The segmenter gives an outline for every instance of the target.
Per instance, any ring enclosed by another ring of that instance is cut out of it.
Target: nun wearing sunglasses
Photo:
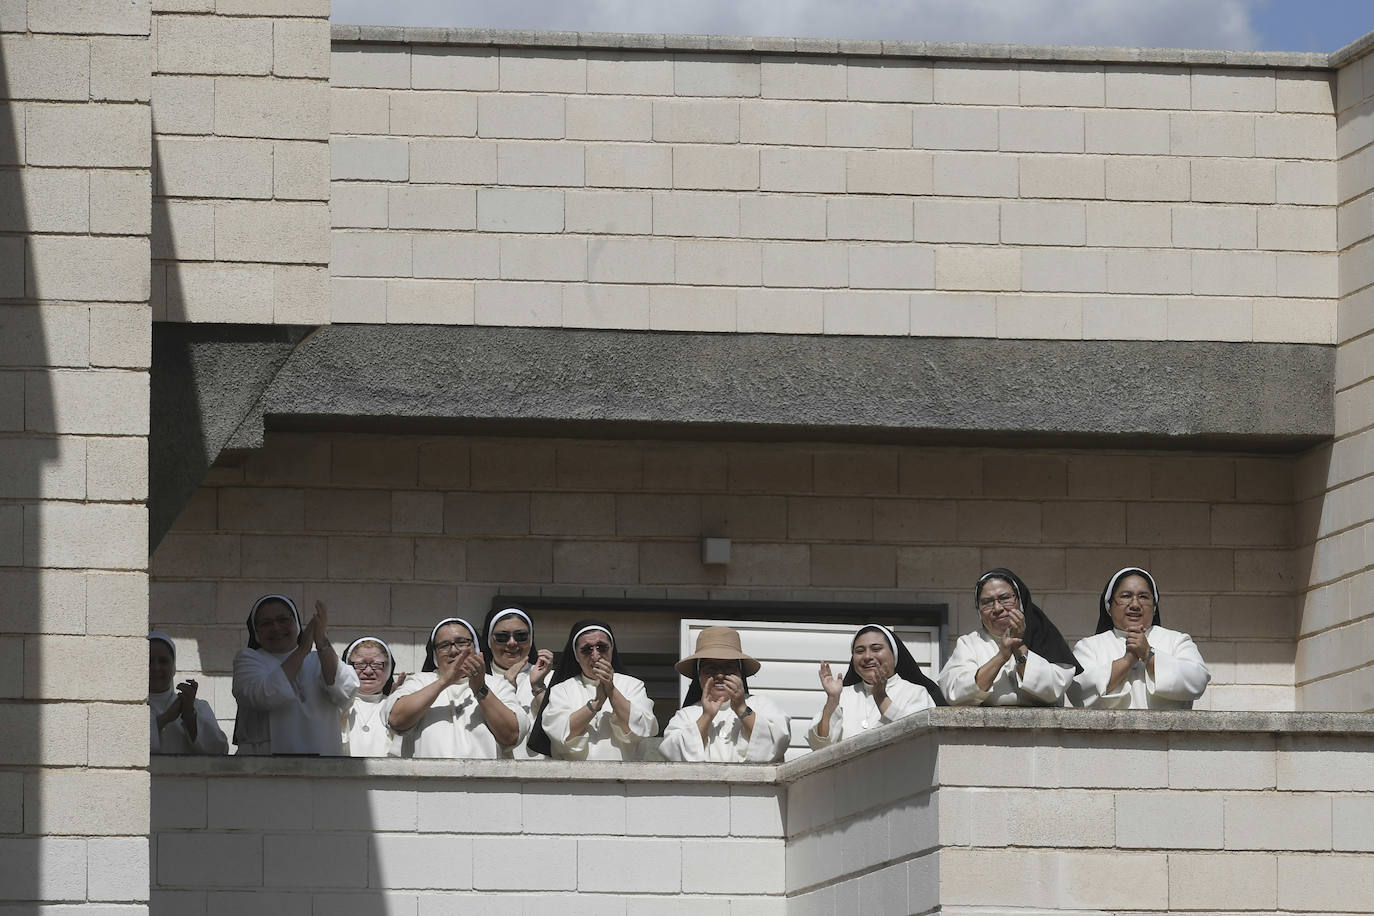
[[[627,673],[615,647],[615,638],[608,624],[593,619],[574,623],[528,742],[533,753],[569,760],[638,760],[640,740],[656,735],[659,726],[643,682]]]
[[[484,622],[482,631],[485,637],[484,655],[487,675],[506,679],[514,689],[520,706],[533,722],[535,705],[546,691],[546,680],[553,667],[553,653],[547,649],[537,649],[534,643],[534,626],[528,614],[519,608],[507,607],[490,611]],[[502,748],[501,757],[520,759],[543,758],[529,750],[523,741],[512,748]]]
[[[495,758],[527,737],[530,719],[517,700],[514,687],[503,677],[488,677],[476,630],[462,618],[445,618],[434,627],[426,644],[426,656],[421,672],[407,677],[383,703],[383,718],[401,738],[399,755],[403,757],[459,758]]]

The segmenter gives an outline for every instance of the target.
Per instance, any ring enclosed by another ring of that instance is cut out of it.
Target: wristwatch
[[[746,705],[745,710],[738,716],[741,720],[749,717],[755,714],[752,708]]]
[[[598,710],[598,708],[594,700],[588,700],[586,704],[586,708],[594,715]]]
[[[478,701],[484,700],[490,693],[490,688],[484,684],[480,689],[475,692],[475,695]]]
[[[1023,651],[1014,655],[1015,662],[1018,666],[1026,664],[1028,657],[1028,651]]]

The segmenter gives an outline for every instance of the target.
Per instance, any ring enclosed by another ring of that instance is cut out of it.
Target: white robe
[[[752,733],[747,739],[742,733],[742,723],[728,703],[719,710],[708,727],[705,747],[697,723],[703,713],[703,706],[699,703],[680,708],[665,728],[659,751],[666,760],[684,762],[768,763],[781,761],[791,738],[789,719],[774,702],[761,695],[750,695],[746,703],[754,712]]]
[[[399,751],[393,749],[395,736],[381,713],[386,696],[381,693],[373,694],[357,693],[350,705],[342,711],[341,718],[343,750],[344,754],[357,757],[381,757],[398,755]]]
[[[908,682],[895,673],[887,682],[887,694],[892,700],[886,713],[880,713],[872,696],[871,687],[862,680],[842,688],[839,703],[830,720],[829,736],[819,736],[817,729],[824,707],[813,718],[807,734],[808,743],[812,749],[819,749],[827,745],[894,721],[925,709],[934,708],[936,704],[924,687]]]
[[[1024,672],[1018,673],[1015,658],[1009,658],[994,678],[988,690],[981,690],[976,681],[976,672],[999,653],[1000,642],[981,629],[959,637],[952,654],[938,675],[937,682],[949,705],[1023,706],[1047,705],[1062,706],[1065,702],[1065,692],[1075,674],[1074,667],[1056,664],[1028,649]]]
[[[533,666],[526,661],[516,677],[515,688],[516,699],[532,724],[536,700],[530,680],[530,671]],[[507,759],[525,759],[546,760],[547,758],[528,749],[526,742],[523,739],[512,748],[502,748],[500,756]],[[506,681],[505,672],[493,661],[491,675],[487,676],[489,681],[495,677]]]
[[[1154,653],[1154,675],[1150,675],[1144,662],[1138,660],[1115,691],[1107,692],[1113,662],[1125,655],[1125,632],[1113,629],[1081,640],[1074,646],[1074,653],[1085,671],[1074,679],[1075,703],[1087,707],[1118,709],[1188,709],[1203,693],[1210,679],[1210,674],[1195,644],[1188,634],[1153,625],[1147,632],[1147,638]]]
[[[222,755],[227,753],[229,742],[220,727],[209,704],[205,700],[197,698],[194,705],[198,736],[192,742],[179,715],[159,730],[157,723],[159,716],[165,713],[176,700],[178,695],[174,688],[169,689],[160,693],[150,693],[147,700],[150,710],[150,752],[154,754],[187,754]]]
[[[400,733],[400,756],[408,758],[464,758],[497,759],[502,749],[488,727],[483,710],[467,681],[464,679],[443,689],[418,722],[408,730]],[[530,719],[517,700],[514,689],[504,677],[487,675],[485,682],[492,694],[516,715],[519,731],[517,743],[525,741],[530,727]],[[388,723],[396,701],[437,682],[438,672],[421,672],[409,676],[382,704],[382,715]]]
[[[293,685],[280,666],[290,653],[269,653],[263,650],[244,648],[236,654],[233,664],[233,694],[239,706],[237,753],[242,755],[297,754],[343,755],[342,739],[339,723],[339,711],[347,706],[360,685],[356,673],[349,665],[338,662],[333,685],[325,683],[318,653],[312,650],[304,660]]]
[[[570,716],[596,697],[596,683],[582,675],[567,679],[550,688],[548,701],[542,713],[542,723],[551,744],[554,759],[637,760],[638,744],[642,738],[652,737],[659,729],[652,701],[647,695],[643,682],[631,676],[617,672],[613,676],[615,688],[628,699],[630,707],[629,732],[625,731],[615,722],[610,700],[606,700],[592,718],[585,733],[569,738]]]

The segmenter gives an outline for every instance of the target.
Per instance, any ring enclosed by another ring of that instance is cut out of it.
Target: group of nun
[[[421,672],[400,674],[389,646],[375,635],[353,640],[340,657],[327,636],[328,610],[322,602],[306,623],[290,597],[269,594],[255,602],[247,620],[247,645],[234,658],[232,690],[238,707],[233,736],[239,753],[466,758],[778,762],[792,738],[788,717],[773,701],[748,689],[761,664],[743,651],[739,633],[725,626],[707,627],[699,633],[695,651],[674,666],[690,682],[683,705],[667,724],[655,748],[659,725],[644,683],[625,671],[611,626],[595,619],[573,624],[561,655],[535,647],[533,619],[519,607],[492,610],[480,630],[460,617],[444,618],[431,629]],[[1161,626],[1159,589],[1146,569],[1126,567],[1112,576],[1101,594],[1096,634],[1070,647],[1015,572],[998,567],[980,577],[973,592],[982,627],[958,638],[951,657],[932,681],[889,626],[862,625],[851,638],[849,667],[841,677],[824,661],[817,672],[825,701],[806,732],[814,750],[938,705],[1077,706],[1114,709],[1186,709],[1202,695],[1211,676],[1190,636]],[[226,754],[228,742],[193,680],[175,683],[175,644],[165,633],[149,633],[149,701],[152,752]]]

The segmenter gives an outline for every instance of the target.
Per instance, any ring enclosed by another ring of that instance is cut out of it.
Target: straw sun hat
[[[694,676],[695,662],[700,659],[725,660],[737,660],[741,662],[742,673],[746,677],[756,674],[761,667],[759,662],[743,652],[739,635],[734,629],[722,626],[713,626],[703,629],[698,636],[695,653],[684,658],[675,664],[675,669],[684,676],[690,678]]]

